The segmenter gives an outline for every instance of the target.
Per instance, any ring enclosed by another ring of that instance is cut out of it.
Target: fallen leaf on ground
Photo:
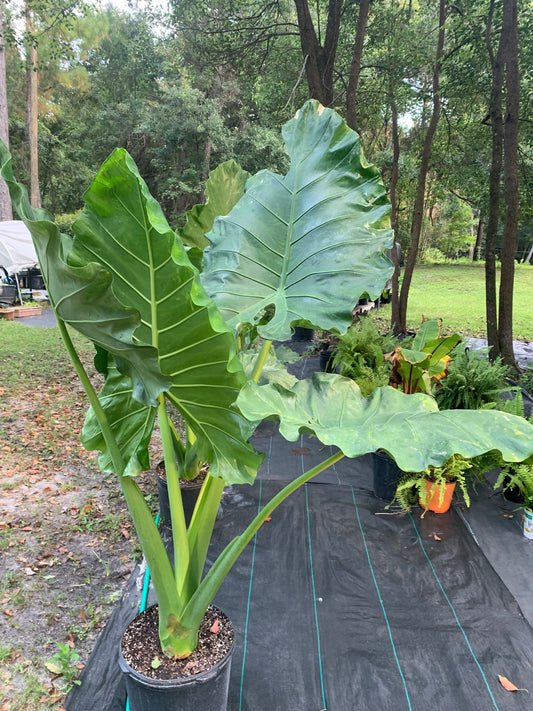
[[[528,690],[526,689],[516,687],[510,680],[505,677],[501,675],[498,675],[498,680],[499,678],[500,683],[506,690],[511,692],[522,691],[528,692]]]

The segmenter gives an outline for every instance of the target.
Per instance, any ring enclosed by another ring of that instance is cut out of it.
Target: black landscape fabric
[[[239,560],[215,600],[229,615],[236,628],[237,643],[232,664],[229,711],[346,711],[417,710],[454,711],[521,710],[533,708],[529,693],[505,691],[498,681],[500,674],[533,693],[533,632],[514,599],[472,538],[457,511],[421,518],[419,510],[410,515],[390,513],[371,491],[369,457],[356,460],[341,460],[329,474],[329,483],[310,483],[291,496],[274,513]],[[135,611],[130,593],[107,637],[87,666],[82,685],[68,698],[68,711],[121,711],[124,707],[124,693],[113,665],[118,632]],[[230,487],[225,494],[213,546],[213,556],[251,520],[257,510],[282,487],[283,481],[261,479],[252,487]],[[322,452],[318,442],[308,437],[297,443],[282,443],[274,427],[265,423],[256,444],[270,453],[262,471],[273,475],[289,469],[291,478],[304,463],[307,469]]]
[[[475,497],[473,525],[479,537],[482,521],[491,521],[491,549],[497,549],[498,575],[476,541],[460,501],[446,514],[397,513],[373,494],[370,455],[354,460],[344,459],[292,495],[273,514],[237,562],[214,600],[230,617],[236,629],[236,647],[233,658],[228,711],[516,711],[533,710],[533,630],[501,576],[501,562],[517,556],[531,543],[522,538],[518,526],[495,514],[496,500],[488,496]],[[267,454],[255,486],[233,486],[225,491],[210,555],[210,561],[236,535],[242,532],[258,510],[289,481],[333,452],[308,435],[293,443],[283,441],[274,422],[264,422],[257,430],[253,443]],[[82,685],[73,689],[66,703],[67,711],[124,711],[125,694],[116,663],[118,641],[125,625],[135,615],[140,596],[136,578],[131,579],[123,604],[115,611],[82,675]],[[498,682],[499,674],[528,691],[508,692]],[[515,539],[516,550],[507,545]]]

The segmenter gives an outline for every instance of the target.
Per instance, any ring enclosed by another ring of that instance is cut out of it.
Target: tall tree
[[[3,0],[0,0],[0,137],[9,148],[9,119],[8,114],[7,91],[6,56],[6,50],[3,7]],[[0,178],[0,221],[13,220],[12,206],[7,186],[4,180]]]
[[[358,130],[357,121],[357,105],[359,80],[361,72],[361,63],[363,51],[366,28],[369,12],[370,0],[360,0],[356,32],[349,77],[346,93],[346,121],[348,126],[355,130]]]
[[[498,338],[497,301],[496,282],[496,240],[498,231],[500,208],[500,197],[503,151],[503,125],[502,104],[504,72],[503,44],[501,40],[495,53],[492,40],[495,9],[495,0],[490,0],[485,36],[492,74],[492,80],[489,110],[489,117],[492,139],[492,154],[489,178],[489,196],[485,243],[485,283],[487,336],[493,357],[499,355]]]
[[[27,2],[25,8],[26,30],[26,52],[27,104],[27,128],[29,151],[30,173],[30,202],[33,207],[41,207],[41,201],[39,183],[38,142],[38,85],[39,79],[37,61],[37,46],[34,38],[35,32],[32,9]]]
[[[409,290],[417,258],[423,219],[426,190],[426,183],[433,140],[439,120],[442,104],[442,99],[440,91],[440,81],[445,35],[446,9],[446,0],[439,0],[439,25],[436,51],[432,82],[432,99],[433,107],[430,121],[425,134],[421,155],[417,183],[417,188],[411,226],[411,241],[405,267],[398,307],[398,321],[393,325],[395,333],[405,333],[407,329],[407,307]]]
[[[485,258],[487,338],[492,359],[500,355],[507,365],[516,368],[512,338],[514,269],[519,212],[518,155],[520,91],[520,81],[518,57],[518,10],[516,0],[503,0],[501,26],[498,48],[495,54],[492,39],[495,11],[495,0],[491,0],[489,7],[486,36],[486,43],[492,70],[492,86],[490,106],[490,121],[492,133],[492,159],[490,175],[490,189]],[[497,300],[496,275],[496,240],[500,219],[501,185],[502,168],[504,189],[504,220],[502,240],[499,297]],[[505,100],[505,113],[502,108]]]
[[[334,76],[335,60],[337,51],[343,0],[329,0],[325,36],[322,44],[320,10],[317,14],[317,30],[315,27],[309,5],[308,0],[293,0],[296,7],[302,52],[304,58],[306,74],[310,97],[318,100],[325,106],[331,106],[334,98]]]
[[[506,73],[506,100],[504,124],[504,198],[505,212],[501,256],[501,267],[499,297],[498,328],[498,349],[504,363],[516,369],[513,345],[513,294],[515,258],[519,212],[518,169],[518,154],[520,91],[520,83],[518,53],[518,19],[517,0],[503,0],[502,42],[504,40],[504,53]]]

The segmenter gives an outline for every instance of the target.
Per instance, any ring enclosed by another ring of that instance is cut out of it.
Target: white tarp
[[[22,221],[5,221],[0,223],[0,266],[4,267],[10,275],[29,268],[38,267],[38,260],[32,240],[30,232]]]

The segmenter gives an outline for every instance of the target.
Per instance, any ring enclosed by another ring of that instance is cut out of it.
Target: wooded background
[[[515,260],[531,260],[533,248],[533,32],[533,5],[530,0],[314,0],[170,0],[164,11],[107,5],[71,0],[0,0],[0,135],[11,148],[16,176],[31,187],[31,203],[46,206],[67,229],[97,168],[116,146],[126,147],[173,226],[183,225],[184,213],[204,198],[204,184],[210,170],[231,157],[252,174],[263,167],[283,171],[288,168],[280,128],[309,96],[337,110],[360,135],[366,157],[380,168],[392,202],[392,225],[404,259],[401,284],[394,291],[393,322],[397,331],[405,330],[408,290],[415,263],[428,258],[484,258],[487,280],[487,335],[494,352],[512,363],[512,290]],[[0,219],[12,219],[6,191],[0,191]],[[496,275],[498,260],[502,262],[499,291]]]

